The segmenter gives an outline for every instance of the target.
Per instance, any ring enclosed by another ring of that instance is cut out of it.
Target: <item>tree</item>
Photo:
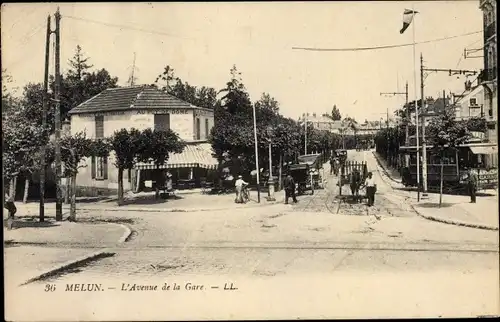
[[[334,105],[331,112],[331,119],[335,121],[336,120],[340,120],[342,119],[339,109],[335,106],[337,105]]]
[[[181,86],[183,82],[179,79],[175,77],[174,70],[171,66],[168,65],[164,67],[164,71],[160,74],[157,77],[153,85],[157,86],[159,88],[169,94],[173,95],[172,90],[173,89],[172,85],[171,85],[173,81],[177,81],[176,85],[180,82]],[[163,85],[159,84],[163,83]]]
[[[72,80],[81,81],[85,75],[88,75],[87,69],[88,70],[94,66],[87,63],[89,59],[88,57],[84,58],[80,45],[77,45],[73,58],[69,60],[69,64],[71,68],[67,73],[67,79]]]
[[[93,141],[91,139],[87,138],[84,132],[80,132],[70,136],[63,136],[61,139],[61,159],[64,164],[64,171],[63,176],[69,179],[71,188],[69,192],[71,203],[69,221],[76,221],[76,178],[78,171],[78,169],[82,167],[81,160],[86,157],[90,157],[96,154],[105,155],[110,151],[106,148],[107,143],[101,140]]]
[[[216,104],[214,111],[215,124],[211,131],[210,140],[216,157],[219,161],[219,169],[221,172],[224,162],[228,159],[232,165],[233,174],[245,172],[251,167],[255,166],[253,148],[254,140],[252,103],[241,79],[241,74],[234,65],[230,70],[231,78],[226,84],[225,88],[219,91],[219,93],[224,93],[220,103]],[[263,133],[262,125],[258,122],[261,126],[260,132]]]
[[[441,165],[440,192],[439,208],[441,207],[442,201],[443,179],[443,161],[445,154],[448,150],[455,150],[459,145],[463,144],[470,139],[471,134],[467,127],[467,123],[456,121],[454,112],[452,108],[445,108],[444,113],[432,119],[429,125],[428,136],[429,142],[434,150],[439,152]]]
[[[115,153],[116,157],[115,165],[118,169],[118,204],[119,206],[123,204],[123,171],[126,169],[132,169],[137,159],[140,147],[141,139],[141,132],[133,127],[131,130],[123,129],[116,131],[110,141],[112,149]]]
[[[160,166],[164,164],[169,159],[170,153],[181,153],[185,147],[185,143],[181,141],[177,133],[176,133],[171,130],[162,131],[152,130],[148,128],[141,133],[138,145],[138,160],[142,162],[153,162],[156,166],[156,170],[158,171]],[[157,184],[156,191],[156,198],[159,198],[159,188]]]

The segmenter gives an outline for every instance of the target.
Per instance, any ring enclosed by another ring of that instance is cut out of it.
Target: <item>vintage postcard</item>
[[[8,3],[1,6],[3,212],[5,321],[232,320],[445,317],[479,317],[500,315],[498,183],[498,134],[496,0],[465,1],[198,2],[146,3]]]

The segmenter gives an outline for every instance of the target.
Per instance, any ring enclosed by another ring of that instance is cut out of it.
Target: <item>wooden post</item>
[[[27,203],[29,189],[30,181],[28,174],[25,179],[24,193],[23,196],[23,203]]]
[[[440,191],[439,204],[439,208],[441,208],[442,203],[443,185],[443,172],[444,168],[443,163],[443,154],[441,151],[441,164],[440,168],[441,172],[440,179]]]

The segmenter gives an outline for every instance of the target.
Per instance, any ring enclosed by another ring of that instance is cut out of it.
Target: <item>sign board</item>
[[[137,114],[190,114],[191,109],[142,109],[137,111]]]

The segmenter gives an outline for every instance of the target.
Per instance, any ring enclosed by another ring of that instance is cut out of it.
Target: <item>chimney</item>
[[[313,113],[313,117],[316,118],[316,113]]]

